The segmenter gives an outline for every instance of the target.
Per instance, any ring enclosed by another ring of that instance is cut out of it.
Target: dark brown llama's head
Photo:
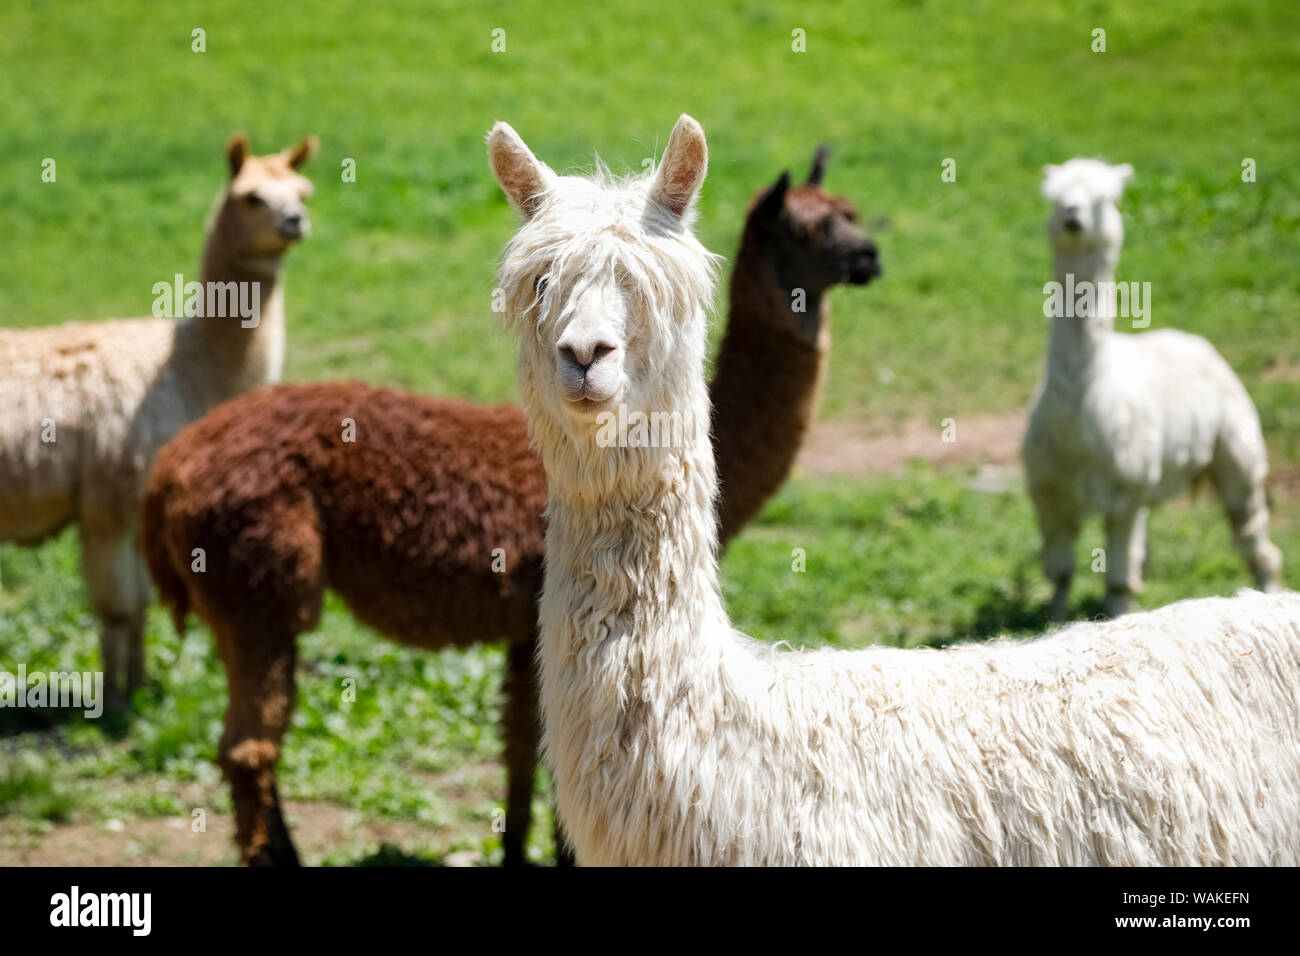
[[[818,147],[807,179],[801,185],[792,185],[788,169],[755,199],[746,225],[768,262],[774,267],[778,281],[796,307],[790,313],[800,320],[800,336],[817,337],[819,318],[815,302],[834,284],[865,284],[882,274],[877,245],[856,225],[857,211],[847,199],[824,192],[821,186],[829,153],[826,146]],[[796,305],[801,298],[808,306],[801,313]]]

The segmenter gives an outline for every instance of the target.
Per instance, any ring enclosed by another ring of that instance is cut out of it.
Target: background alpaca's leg
[[[1045,575],[1054,587],[1049,613],[1054,620],[1063,620],[1067,618],[1069,593],[1075,566],[1075,544],[1080,528],[1079,518],[1072,508],[1063,507],[1061,497],[1042,490],[1031,490],[1042,541],[1041,561]]]
[[[531,827],[531,807],[540,747],[541,724],[538,700],[539,676],[537,672],[536,651],[538,636],[535,622],[527,642],[511,642],[507,649],[507,667],[504,684],[503,716],[508,787],[505,832],[503,836],[504,866],[527,865],[526,844]],[[554,828],[557,866],[574,866],[575,858],[558,818]]]
[[[130,534],[84,526],[81,535],[83,572],[93,607],[101,623],[101,649],[107,705],[114,709],[123,707],[131,691],[142,685],[144,673],[143,624],[149,597],[148,577],[143,560]]]
[[[299,862],[282,815],[275,779],[275,763],[296,702],[296,641],[293,633],[251,635],[223,623],[215,630],[228,677],[229,701],[218,756],[224,775],[231,784],[237,830],[236,837],[244,863],[256,866],[296,866]]]
[[[575,853],[562,824],[559,819],[557,808],[553,831],[553,838],[555,846],[557,867],[571,867],[577,864]],[[558,808],[558,802],[554,798],[554,785],[552,785],[553,800],[552,805]]]
[[[531,824],[531,803],[533,798],[541,730],[538,697],[538,676],[535,661],[537,635],[535,626],[528,639],[522,642],[512,641],[507,648],[507,666],[504,683],[503,727],[507,773],[507,795],[505,829],[503,836],[504,864],[508,866],[526,865],[526,843]]]
[[[1105,530],[1107,535],[1105,612],[1108,616],[1117,617],[1130,611],[1132,595],[1142,591],[1142,573],[1145,557],[1146,526],[1149,508],[1138,508],[1130,511],[1107,515],[1105,519]]]
[[[1241,447],[1227,447],[1221,441],[1209,470],[1221,499],[1233,533],[1234,545],[1249,567],[1258,589],[1275,592],[1281,588],[1282,551],[1268,538],[1269,512],[1261,465],[1262,453],[1250,455]]]

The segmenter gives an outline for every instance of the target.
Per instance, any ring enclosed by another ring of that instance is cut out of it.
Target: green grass
[[[222,146],[232,130],[248,130],[260,152],[318,133],[323,150],[311,164],[313,235],[288,262],[289,380],[349,377],[489,401],[515,397],[513,344],[490,310],[494,260],[517,220],[487,170],[482,136],[494,119],[508,119],[543,158],[562,169],[589,166],[595,149],[616,170],[636,169],[661,147],[678,112],[691,111],[707,128],[713,162],[700,207],[700,233],[711,250],[732,254],[749,197],[788,165],[801,175],[818,141],[835,148],[827,186],[856,200],[882,249],[885,278],[835,295],[835,351],[822,416],[880,425],[1023,409],[1040,370],[1046,337],[1041,287],[1049,277],[1039,168],[1080,153],[1134,163],[1138,174],[1123,202],[1127,236],[1119,277],[1153,283],[1153,327],[1176,326],[1208,335],[1243,377],[1259,407],[1275,467],[1300,464],[1300,141],[1293,122],[1300,93],[1300,8],[1286,0],[995,3],[928,0],[824,7],[772,2],[710,4],[442,3],[159,4],[140,0],[67,4],[15,0],[0,7],[0,58],[14,85],[0,129],[0,193],[6,254],[0,257],[0,325],[17,326],[148,313],[153,282],[196,269],[203,220],[224,173]],[[967,491],[963,476],[915,468],[902,477],[793,482],[734,546],[723,568],[727,600],[739,626],[765,639],[855,646],[876,641],[908,645],[1040,630],[1046,588],[1035,569],[1033,528],[1024,495]],[[439,857],[451,848],[499,852],[489,820],[501,797],[490,787],[453,800],[429,779],[495,759],[500,650],[424,655],[378,640],[332,603],[320,631],[304,639],[300,703],[280,774],[286,796],[349,806],[367,819],[411,821],[436,835],[400,850]],[[201,628],[179,637],[158,611],[149,620],[151,684],[122,724],[0,711],[0,845],[67,822],[187,816],[198,791],[219,812],[230,807],[212,762],[224,706],[224,678]],[[0,545],[0,665],[42,670],[97,666],[95,630],[76,571],[75,539],[70,534],[36,552]],[[1215,506],[1207,502],[1166,508],[1153,519],[1147,607],[1246,584]],[[1277,543],[1300,556],[1294,499],[1276,502]],[[395,851],[346,845],[317,859],[404,861]],[[1080,616],[1096,613],[1101,585],[1085,570],[1075,589]],[[1258,182],[1240,182],[1242,158],[1257,160]],[[1107,53],[1090,52],[1093,28],[1107,29]],[[207,53],[190,52],[192,29],[206,30]],[[43,158],[56,159],[57,183],[40,181]],[[342,702],[343,678],[358,679],[357,702]],[[793,29],[806,30],[807,53],[791,52]],[[357,182],[340,181],[343,159],[356,160]],[[792,549],[806,550],[807,572],[791,571]],[[506,30],[506,53],[490,51],[493,29]],[[957,160],[957,182],[939,178],[946,157]],[[1102,542],[1093,527],[1079,555]]]
[[[812,645],[861,646],[875,642],[910,646],[1042,631],[1047,587],[1037,572],[1031,510],[1020,492],[991,493],[968,489],[966,476],[914,464],[904,475],[864,481],[795,479],[731,551],[723,566],[723,588],[737,627],[762,639]],[[452,837],[428,844],[433,859],[452,848],[475,848],[489,861],[500,852],[490,821],[502,798],[491,790],[456,800],[428,781],[462,766],[492,762],[500,752],[498,689],[504,658],[499,648],[426,655],[377,638],[332,602],[321,629],[303,638],[299,702],[280,767],[280,789],[292,799],[333,802],[370,818],[408,821]],[[225,702],[224,674],[205,632],[196,625],[179,637],[159,610],[149,622],[149,686],[136,697],[137,715],[126,724],[71,718],[49,725],[43,712],[0,709],[0,835],[6,815],[20,831],[35,823],[189,817],[194,804],[183,801],[175,788],[194,783],[213,798],[207,809],[229,813],[228,795],[218,784],[214,758]],[[0,661],[24,661],[29,670],[93,669],[98,656],[95,626],[75,577],[75,537],[69,533],[41,551],[1,550],[7,593],[0,610]],[[1189,594],[1229,594],[1248,583],[1214,502],[1204,501],[1158,511],[1151,524],[1148,592],[1140,603],[1153,608]],[[1099,614],[1102,582],[1088,570],[1091,549],[1105,544],[1094,525],[1081,537],[1074,610],[1081,618]],[[1300,525],[1291,514],[1278,520],[1274,537],[1285,551],[1300,555]],[[534,854],[549,853],[546,803],[538,794]],[[338,863],[366,860],[374,847],[355,847],[320,858]],[[343,679],[356,680],[356,701],[344,703]],[[804,572],[793,570],[794,549],[804,549]]]
[[[748,197],[789,164],[802,172],[819,140],[836,148],[827,184],[859,202],[866,221],[889,220],[879,237],[887,273],[880,285],[837,295],[837,356],[824,407],[830,417],[944,417],[1023,405],[1039,369],[1045,336],[1041,287],[1048,274],[1040,166],[1081,153],[1132,162],[1138,173],[1123,204],[1129,230],[1120,277],[1153,282],[1154,322],[1211,334],[1230,361],[1251,377],[1276,360],[1300,361],[1300,147],[1293,107],[1300,95],[1300,8],[1287,1],[1108,3],[904,2],[824,7],[768,2],[685,5],[669,13],[658,1],[596,6],[532,2],[492,5],[309,2],[290,7],[121,1],[72,7],[17,0],[0,12],[0,54],[22,95],[10,98],[0,133],[0,192],[10,253],[0,258],[0,322],[19,325],[148,312],[153,282],[196,269],[203,219],[223,174],[222,147],[231,130],[247,129],[258,149],[280,148],[308,132],[319,133],[313,237],[289,262],[290,378],[356,377],[492,400],[514,395],[512,346],[490,312],[494,260],[516,221],[486,165],[482,136],[495,118],[507,119],[557,168],[584,167],[597,149],[615,169],[635,169],[662,145],[678,112],[691,111],[709,131],[712,165],[701,204],[700,231],[710,249],[733,254]],[[1300,432],[1300,384],[1290,381],[1260,399],[1270,431]],[[58,183],[39,181],[42,158],[57,160]],[[1240,182],[1242,157],[1258,161],[1258,182]],[[1092,28],[1107,28],[1107,53],[1090,52]],[[207,53],[191,53],[191,29],[206,29]],[[490,52],[492,29],[506,29],[506,53]],[[957,160],[957,182],[940,181],[943,158]],[[791,52],[792,29],[807,31],[807,53]],[[340,162],[356,159],[357,182],[341,182]]]

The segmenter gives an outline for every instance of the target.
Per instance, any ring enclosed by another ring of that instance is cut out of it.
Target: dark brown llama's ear
[[[233,136],[228,143],[226,153],[232,179],[238,174],[249,154],[249,141],[245,134],[240,133]]]
[[[762,193],[756,202],[754,209],[755,215],[774,220],[783,210],[785,196],[791,184],[790,171],[784,170],[775,182]]]
[[[824,144],[820,144],[817,149],[814,157],[812,166],[806,181],[807,185],[820,186],[823,180],[830,149]]]

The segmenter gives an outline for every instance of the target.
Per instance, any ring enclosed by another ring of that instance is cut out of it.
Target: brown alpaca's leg
[[[224,775],[231,785],[237,828],[236,836],[243,862],[255,866],[297,866],[299,861],[282,814],[275,779],[275,766],[296,700],[296,643],[292,634],[276,635],[240,633],[234,628],[220,628],[218,637],[230,687],[225,729],[219,747],[219,760]]]
[[[558,811],[554,820],[553,835],[556,851],[556,867],[571,867],[576,865],[576,857],[572,847],[568,840],[562,822],[558,819]],[[553,797],[553,805],[558,805]]]
[[[503,836],[504,863],[507,867],[527,865],[525,849],[531,822],[531,809],[540,741],[540,716],[538,706],[538,678],[534,659],[537,635],[535,629],[527,641],[508,643],[504,688],[503,727],[507,776],[507,798],[505,828]]]
[[[508,784],[506,831],[502,839],[506,866],[527,865],[525,849],[528,832],[531,828],[531,806],[540,746],[541,722],[538,701],[539,676],[537,672],[536,651],[538,636],[534,628],[527,642],[508,644],[505,684],[504,728]],[[557,866],[573,866],[576,860],[558,817],[553,828]]]

